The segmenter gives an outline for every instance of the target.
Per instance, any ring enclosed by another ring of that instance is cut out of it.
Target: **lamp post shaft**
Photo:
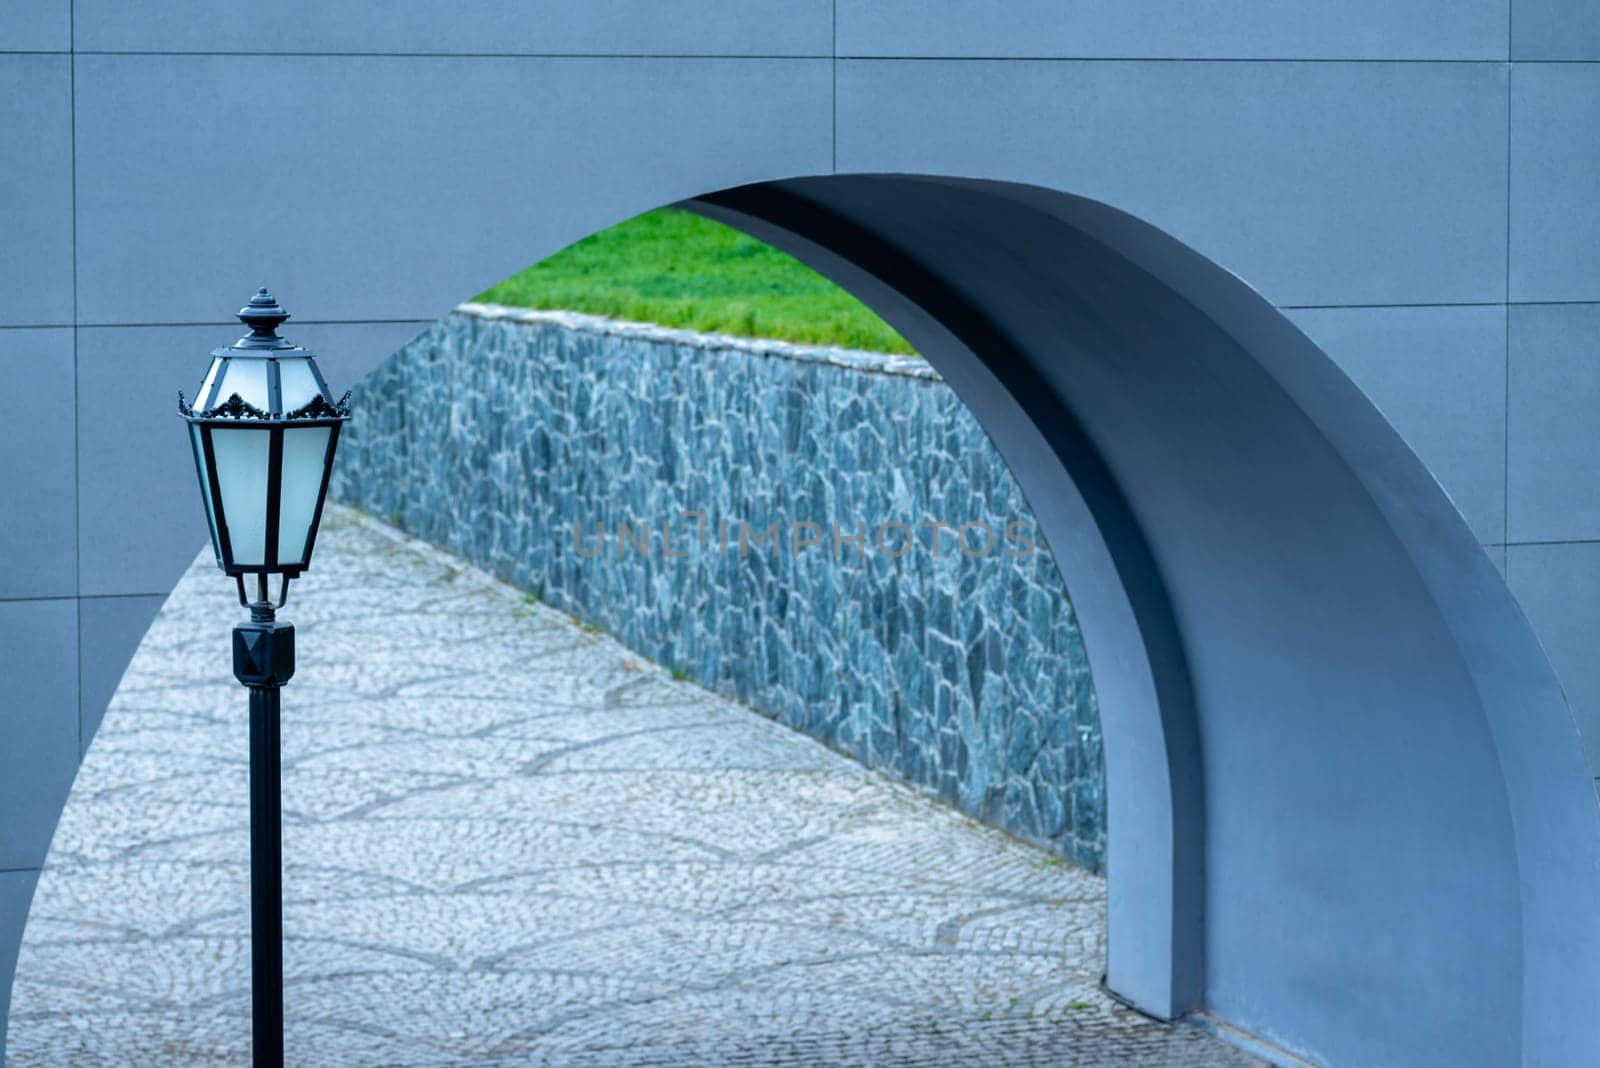
[[[251,932],[253,1062],[256,1068],[281,1068],[284,1062],[280,690],[294,674],[294,628],[274,618],[287,596],[288,583],[308,569],[330,480],[339,431],[349,416],[349,392],[336,401],[309,351],[282,338],[276,330],[290,316],[264,287],[237,314],[251,332],[227,348],[215,349],[192,406],[178,393],[178,410],[185,422],[218,567],[237,583],[239,600],[251,616],[233,630],[234,674],[250,691]],[[281,579],[276,603],[268,594],[271,576]],[[252,601],[246,581],[256,584]]]
[[[280,687],[274,685],[250,686],[251,920],[253,1062],[256,1068],[278,1068],[283,1065],[282,845],[281,832],[280,721]]]
[[[250,604],[251,619],[234,627],[234,675],[250,690],[251,931],[252,937],[252,1037],[254,1068],[280,1068],[283,1064],[282,861],[280,690],[294,672],[294,630],[291,624],[276,622],[272,603],[263,601]]]

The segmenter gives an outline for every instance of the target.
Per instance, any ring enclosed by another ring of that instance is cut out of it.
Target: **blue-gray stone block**
[[[0,55],[0,135],[5,143],[4,164],[0,166],[0,283],[0,325],[63,325],[73,321],[73,218],[72,95],[71,60],[64,55]]]
[[[1505,59],[1509,0],[1349,0],[1333,4],[1310,0],[1232,0],[1228,3],[1196,3],[1191,0],[1073,0],[1013,0],[1001,7],[969,0],[838,0],[838,50],[843,56],[1218,59]]]
[[[1600,540],[1600,350],[1600,304],[1576,305],[1512,306],[1509,311],[1509,542]]]
[[[11,504],[0,509],[0,599],[74,595],[76,591],[76,520],[74,419],[70,404],[63,408],[59,402],[72,396],[74,376],[72,330],[68,329],[0,329],[0,455],[10,475],[5,497]]]
[[[77,770],[79,754],[78,737],[77,649],[78,641],[77,602],[71,599],[0,602],[0,650],[4,650],[6,669],[0,673],[0,796],[0,813],[6,814],[0,837],[0,870],[41,866],[52,832]]]
[[[1040,539],[1020,490],[971,414],[930,368],[920,360],[727,339],[560,314],[472,308],[446,318],[384,363],[360,388],[335,473],[342,498],[500,574],[556,607],[597,623],[634,648],[869,764],[896,773],[967,812],[1098,870],[1104,851],[1104,774],[1097,708],[1075,615],[1047,548],[1024,554],[1006,524]],[[619,524],[650,526],[648,554],[622,545]],[[901,555],[905,532],[887,523],[905,522],[917,546]],[[986,523],[968,530],[965,552],[956,539],[962,523]],[[777,525],[778,550],[756,536]],[[921,527],[929,519],[951,523],[951,531]],[[796,536],[821,542],[796,551]]]
[[[1151,222],[1237,273],[1278,305],[1411,304],[1503,301],[1505,293],[1506,69],[1498,64],[1415,63],[928,61],[840,60],[838,74],[838,166],[843,171],[951,174],[1031,182],[1100,200]]]
[[[1600,151],[1600,64],[1568,63],[1543,64],[1519,63],[1512,67],[1510,296],[1513,301],[1600,301]]]

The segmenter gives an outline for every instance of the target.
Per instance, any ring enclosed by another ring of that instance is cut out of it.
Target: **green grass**
[[[686,329],[907,354],[914,352],[906,341],[854,297],[788,255],[733,229],[678,209],[664,208],[641,215],[584,239],[478,295],[477,301],[532,308],[569,310]]]

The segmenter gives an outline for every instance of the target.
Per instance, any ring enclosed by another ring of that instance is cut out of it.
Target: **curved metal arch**
[[[1102,727],[1108,782],[1108,870],[1116,872],[1108,905],[1108,986],[1150,1015],[1169,1020],[1199,1007],[1202,992],[1203,840],[1202,772],[1182,644],[1147,546],[1125,501],[1082,429],[1019,351],[983,315],[921,264],[858,225],[787,189],[761,185],[712,194],[685,205],[795,254],[873,306],[923,353],[973,412],[1017,476],[1066,580],[1083,633],[1099,703],[1118,714]]]
[[[775,182],[700,198],[691,205],[788,249],[858,293],[924,349],[991,433],[1036,509],[1079,611],[1101,702],[1108,765],[1111,987],[1158,1016],[1201,1007],[1302,1054],[1332,1063],[1580,1063],[1600,1045],[1600,1023],[1584,1006],[1600,995],[1600,810],[1570,711],[1540,646],[1497,572],[1441,489],[1394,430],[1325,355],[1245,283],[1153,227],[1099,203],[1031,185],[919,176],[857,175]],[[1095,587],[1113,575],[1122,595]]]

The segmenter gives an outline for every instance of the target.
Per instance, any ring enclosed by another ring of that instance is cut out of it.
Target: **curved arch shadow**
[[[1334,363],[1246,284],[1154,228],[1102,204],[1033,186],[920,176],[858,175],[797,179],[723,191],[684,204],[794,253],[868,302],[935,363],[994,439],[1035,509],[1074,599],[1101,704],[1108,779],[1109,987],[1146,1011],[1167,1018],[1202,1008],[1311,1058],[1336,1063],[1578,1063],[1600,1046],[1600,1023],[1590,1009],[1600,989],[1600,809],[1569,708],[1540,646],[1490,560],[1422,463]]]

